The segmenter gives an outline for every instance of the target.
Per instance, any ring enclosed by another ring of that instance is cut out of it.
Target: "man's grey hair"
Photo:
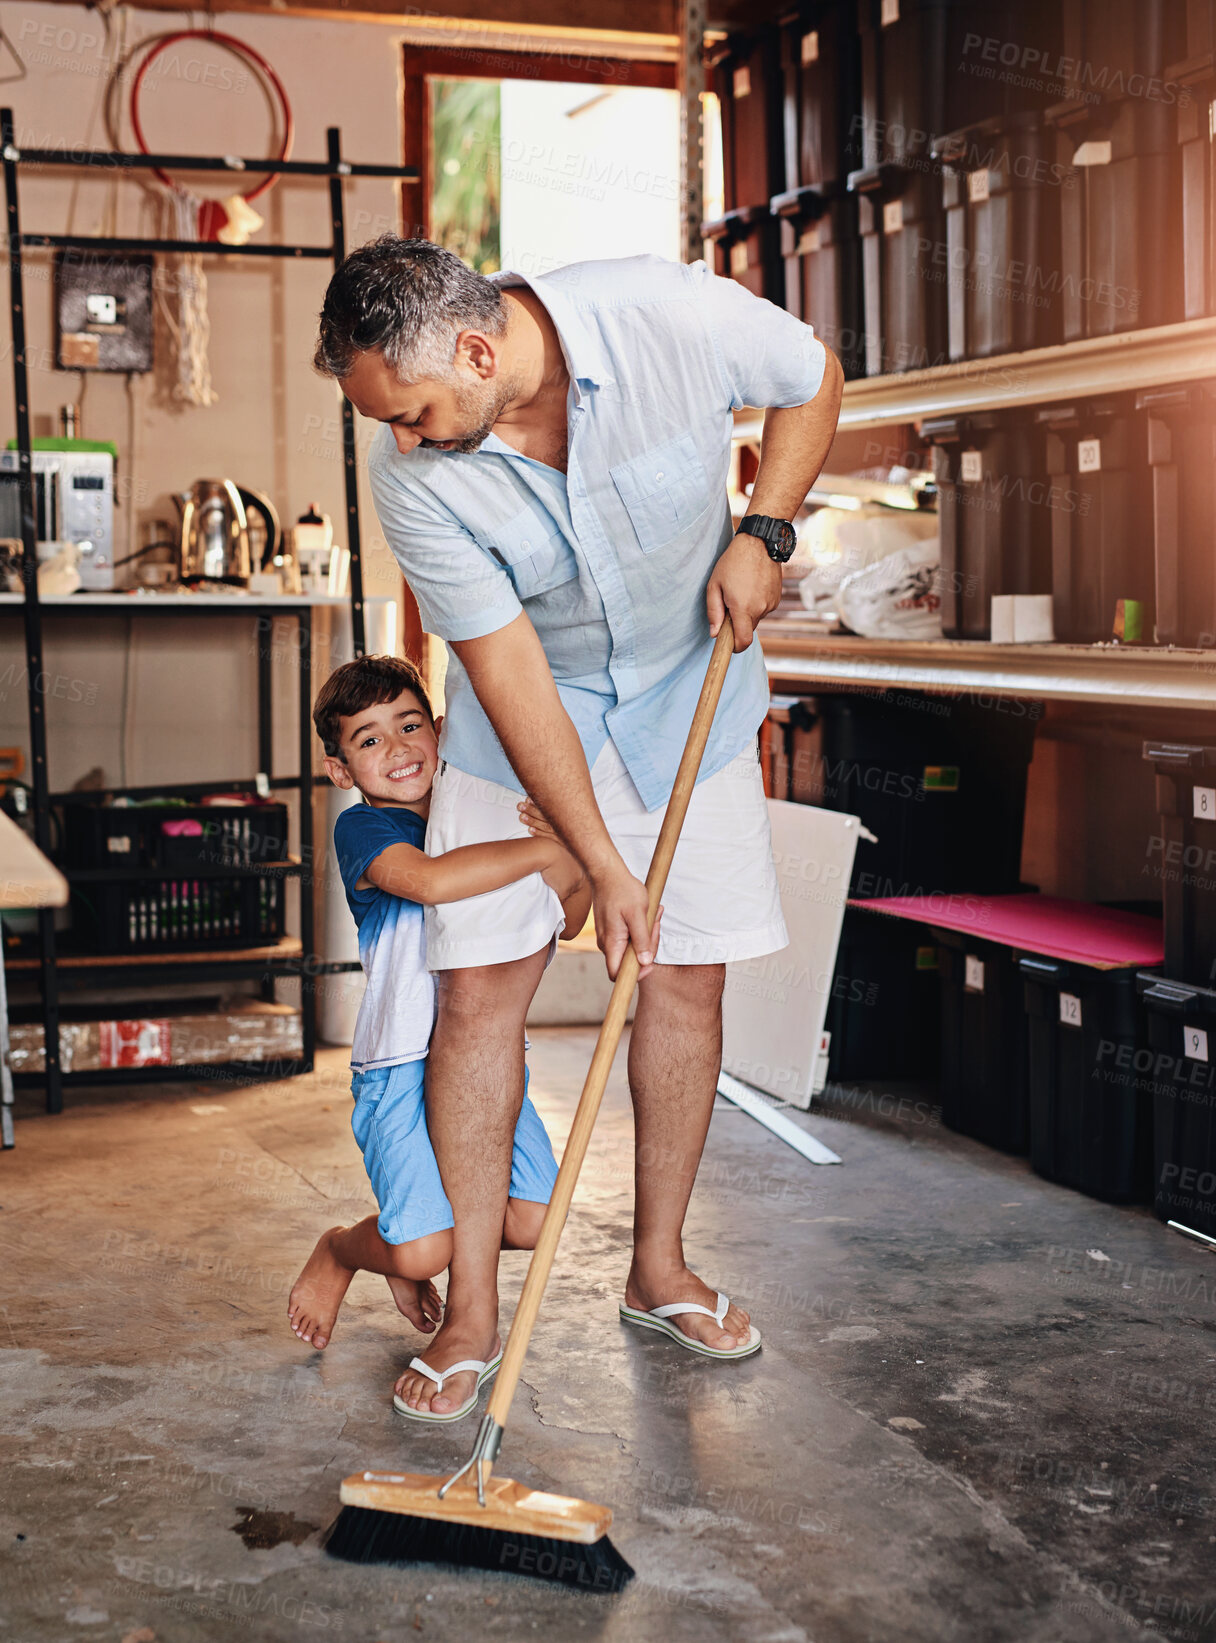
[[[507,315],[500,289],[493,281],[467,267],[455,254],[423,239],[407,239],[387,233],[348,256],[332,277],[324,299],[314,365],[321,374],[341,380],[349,375],[361,353],[379,352],[404,384],[447,377],[453,367],[457,335],[469,329],[496,336],[506,331]]]

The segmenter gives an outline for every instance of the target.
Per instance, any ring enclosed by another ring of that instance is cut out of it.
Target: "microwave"
[[[73,541],[81,547],[80,571],[82,588],[92,591],[109,591],[115,587],[114,554],[114,458],[110,451],[33,451],[32,458],[36,536],[38,543]],[[0,453],[0,537],[20,539],[22,533],[17,452],[9,450]]]

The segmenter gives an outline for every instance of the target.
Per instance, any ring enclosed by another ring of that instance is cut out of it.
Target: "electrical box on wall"
[[[56,263],[57,367],[63,370],[146,372],[153,368],[152,284],[154,263],[152,255],[99,255],[73,250],[59,252]]]

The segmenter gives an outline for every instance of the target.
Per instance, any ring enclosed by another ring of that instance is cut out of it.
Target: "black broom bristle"
[[[325,1550],[348,1562],[392,1564],[436,1563],[524,1575],[572,1587],[588,1593],[619,1593],[635,1573],[606,1535],[591,1545],[359,1507],[344,1506],[325,1539]]]

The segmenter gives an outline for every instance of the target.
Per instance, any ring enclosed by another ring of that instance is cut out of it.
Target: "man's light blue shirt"
[[[571,265],[543,276],[496,275],[502,285],[529,285],[555,323],[570,376],[567,474],[522,455],[492,433],[475,453],[398,449],[387,425],[376,436],[368,459],[373,496],[384,533],[418,602],[425,630],[451,643],[489,635],[526,612],[537,632],[590,766],[610,737],[650,811],[668,799],[712,648],[706,613],[706,588],[715,563],[733,535],[727,493],[733,410],[741,406],[790,407],[813,399],[824,377],[825,353],[809,326],[698,263],[685,265],[649,256]],[[450,651],[441,753],[457,769],[523,791],[456,655]],[[720,770],[745,747],[768,711],[768,683],[760,646],[756,643],[732,661],[700,775]]]

